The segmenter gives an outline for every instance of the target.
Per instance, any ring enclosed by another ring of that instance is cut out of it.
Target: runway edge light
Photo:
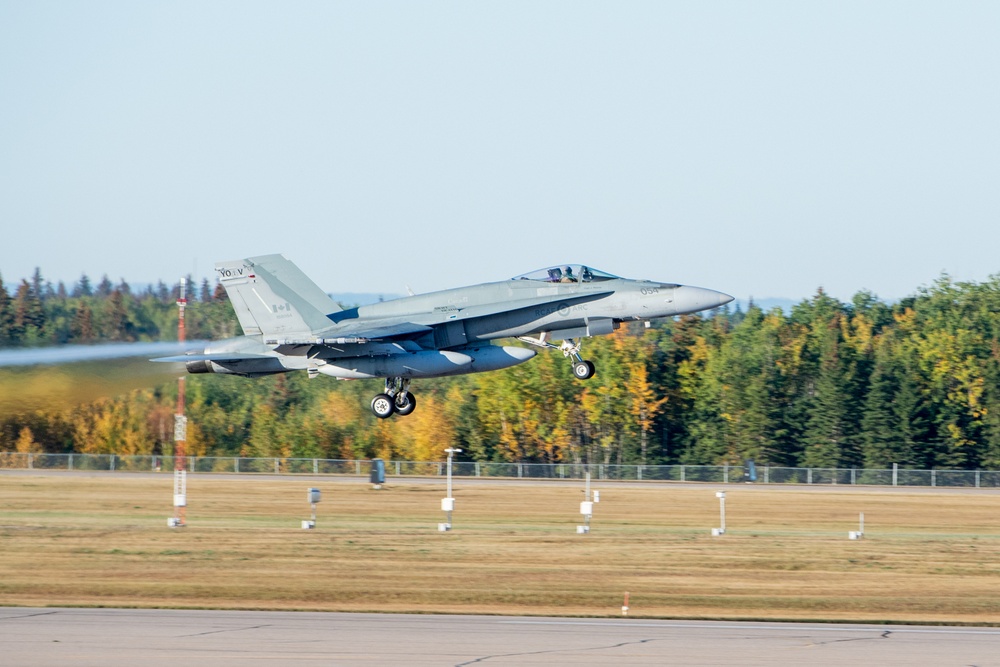
[[[306,530],[315,528],[316,524],[316,507],[321,499],[321,491],[317,488],[309,488],[307,492],[307,497],[312,509],[311,520],[303,520],[301,524],[302,528]]]

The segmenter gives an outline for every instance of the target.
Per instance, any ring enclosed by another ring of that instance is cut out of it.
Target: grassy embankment
[[[709,530],[720,522],[716,486],[631,487],[595,483],[602,492],[589,535],[576,535],[583,486],[457,484],[453,532],[437,532],[443,486],[401,482],[375,492],[366,484],[303,479],[189,479],[188,527],[170,530],[172,481],[169,473],[157,478],[123,475],[94,477],[1,475],[0,489],[0,605],[70,605],[618,616],[625,590],[631,593],[631,616],[656,617],[1000,623],[1000,493],[985,491],[955,492],[730,487],[727,497],[727,535],[712,538]],[[302,531],[300,521],[310,517],[305,490],[313,484],[324,491],[316,531]],[[858,512],[866,513],[866,539],[849,541],[847,531],[857,529]]]

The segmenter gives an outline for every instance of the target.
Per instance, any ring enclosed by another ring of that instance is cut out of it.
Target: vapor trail
[[[94,345],[72,345],[52,347],[10,349],[0,350],[0,367],[48,365],[93,361],[99,361],[159,355],[182,354],[188,350],[203,348],[206,341],[189,341],[183,344],[176,342],[111,343]]]
[[[42,348],[0,350],[0,419],[41,410],[62,410],[102,398],[115,396],[132,390],[155,387],[170,383],[184,372],[180,364],[155,364],[148,361],[149,357],[183,354],[186,350],[204,348],[204,341],[190,341],[182,345],[177,342],[116,343],[94,345],[76,345]]]

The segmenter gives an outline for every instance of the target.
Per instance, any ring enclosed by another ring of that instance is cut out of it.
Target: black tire
[[[414,410],[416,406],[416,401],[414,395],[409,392],[405,392],[396,396],[395,412],[401,416],[405,416],[411,414]],[[400,402],[402,399],[402,405]]]
[[[576,379],[585,380],[593,377],[596,371],[594,364],[589,361],[580,361],[573,364],[573,372]]]
[[[394,400],[388,395],[383,393],[375,396],[372,400],[371,408],[374,414],[381,419],[385,419],[392,416],[395,411]]]

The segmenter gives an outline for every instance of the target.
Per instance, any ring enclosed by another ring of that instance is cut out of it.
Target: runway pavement
[[[661,621],[632,618],[606,619],[224,611],[33,608],[0,608],[0,664],[9,667],[156,667],[238,665],[412,665],[422,666],[595,665],[803,665],[911,665],[1000,666],[1000,628]]]

